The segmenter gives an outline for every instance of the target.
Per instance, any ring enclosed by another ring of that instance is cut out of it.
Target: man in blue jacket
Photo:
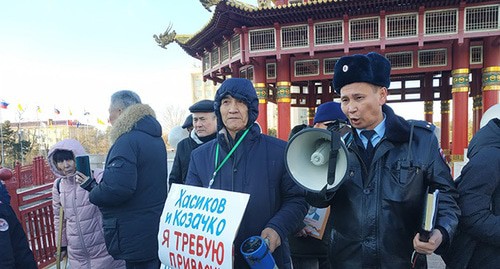
[[[140,97],[136,93],[125,90],[114,93],[111,97],[111,104],[109,110],[109,119],[112,125],[110,135],[113,143],[107,155],[103,177],[98,185],[93,177],[82,183],[82,187],[90,191],[89,198],[92,203],[98,206],[103,216],[103,224],[105,240],[108,251],[115,259],[125,260],[127,268],[142,269],[160,267],[157,238],[160,218],[167,195],[167,151],[163,140],[161,126],[155,117],[155,113],[150,106],[141,103]]]
[[[456,202],[457,193],[451,177],[450,170],[440,152],[437,138],[433,132],[434,126],[430,123],[419,121],[408,121],[396,115],[386,104],[390,82],[390,62],[382,55],[374,53],[341,57],[337,62],[334,68],[333,86],[335,91],[340,94],[341,106],[353,129],[345,139],[349,153],[349,163],[343,184],[333,193],[328,192],[319,200],[310,199],[312,195],[308,194],[308,201],[319,207],[330,205],[333,216],[333,227],[330,245],[329,257],[332,268],[368,268],[389,269],[412,268],[412,252],[416,252],[429,255],[446,247],[452,238],[457,225],[460,212]],[[420,236],[424,204],[428,190],[433,191],[440,190],[437,219],[427,243]]]
[[[36,269],[37,267],[33,254],[29,246],[25,233],[10,204],[10,197],[3,183],[0,180],[0,268],[27,269]]]
[[[258,99],[255,89],[249,80],[240,78],[231,78],[222,83],[215,96],[215,113],[217,117],[219,133],[217,138],[200,146],[192,152],[186,184],[251,194],[250,198],[244,215],[234,242],[234,268],[249,268],[240,251],[240,247],[243,241],[249,237],[259,235],[269,241],[269,248],[273,255],[278,269],[291,269],[290,253],[286,236],[297,230],[307,212],[307,204],[304,198],[304,191],[297,186],[286,171],[284,160],[286,142],[273,137],[262,134],[259,126],[255,122],[258,115]]]

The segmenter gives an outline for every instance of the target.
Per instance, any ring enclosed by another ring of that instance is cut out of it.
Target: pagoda
[[[398,102],[423,101],[426,121],[432,122],[434,102],[441,102],[441,146],[446,154],[454,161],[463,160],[464,150],[468,146],[469,97],[473,98],[473,132],[478,129],[482,112],[499,102],[500,80],[500,5],[498,1],[471,0],[437,0],[433,1],[415,0],[292,0],[260,1],[254,6],[234,0],[202,0],[205,7],[213,12],[212,18],[202,29],[188,37],[177,36],[175,40],[189,55],[202,61],[203,78],[219,84],[229,77],[247,78],[253,82],[259,99],[259,124],[267,134],[267,105],[271,102],[277,104],[278,114],[277,137],[286,140],[291,127],[290,118],[291,107],[308,107],[308,119],[312,121],[317,105],[337,98],[331,86],[335,62],[342,56],[374,51],[386,56],[392,64],[391,79],[388,102]],[[450,110],[454,123],[450,125]],[[450,127],[453,135],[450,142]]]

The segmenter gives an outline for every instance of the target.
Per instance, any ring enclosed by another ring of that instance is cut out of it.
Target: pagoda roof
[[[225,37],[230,38],[234,33],[234,29],[244,27],[259,27],[272,26],[276,23],[282,24],[303,23],[308,21],[308,19],[316,20],[325,20],[335,18],[341,18],[345,15],[352,16],[361,16],[361,15],[378,13],[383,10],[387,12],[404,12],[417,10],[422,6],[426,8],[436,8],[450,6],[457,6],[463,1],[459,0],[437,0],[433,1],[423,0],[373,0],[369,1],[363,0],[311,0],[307,3],[291,4],[269,7],[258,7],[235,0],[221,0],[216,6],[212,17],[208,23],[194,35],[183,35],[175,40],[188,54],[199,59],[205,50],[209,49],[215,44],[220,44]],[[466,0],[465,3],[472,3],[489,2],[483,0]]]

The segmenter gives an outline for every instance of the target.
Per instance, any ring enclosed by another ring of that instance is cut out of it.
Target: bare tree
[[[167,105],[164,110],[158,118],[165,134],[170,132],[170,131],[173,127],[182,125],[186,117],[189,113],[188,109],[180,106],[178,105]]]

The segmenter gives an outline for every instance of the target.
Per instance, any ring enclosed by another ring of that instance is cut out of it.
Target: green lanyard
[[[219,144],[218,142],[216,147],[215,162],[215,166],[216,168],[209,183],[208,189],[209,188],[210,189],[214,181],[215,177],[217,173],[222,167],[229,158],[233,153],[247,134],[251,128],[253,126],[249,126],[243,134],[238,140],[234,146],[230,151],[228,154],[219,165],[217,165],[219,152]]]

